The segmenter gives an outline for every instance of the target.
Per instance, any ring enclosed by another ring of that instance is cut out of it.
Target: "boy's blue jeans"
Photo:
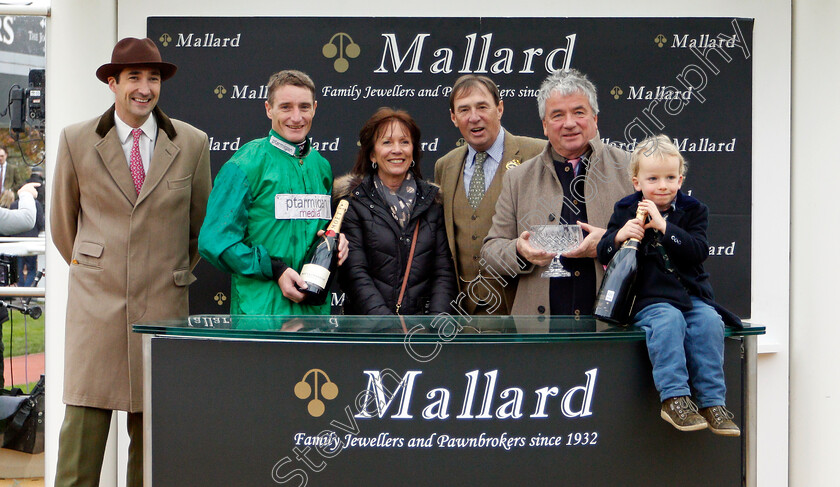
[[[648,352],[653,368],[653,378],[662,402],[671,397],[690,396],[692,388],[698,407],[702,408],[725,404],[726,387],[723,370],[724,330],[723,321],[714,308],[696,297],[691,297],[693,309],[683,312],[669,304],[659,303],[647,306],[635,315],[634,324],[645,331]]]

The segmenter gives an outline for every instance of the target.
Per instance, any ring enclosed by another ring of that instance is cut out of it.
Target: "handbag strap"
[[[396,306],[396,314],[399,315],[400,309],[403,299],[405,290],[409,276],[417,239],[419,227],[419,221],[417,221],[413,234],[410,250],[405,273],[400,292]],[[402,322],[403,331],[407,333],[407,330],[404,322]]]
[[[7,427],[7,431],[19,431],[22,429],[25,422],[29,417],[31,412],[36,406],[35,400],[30,396],[23,402]]]

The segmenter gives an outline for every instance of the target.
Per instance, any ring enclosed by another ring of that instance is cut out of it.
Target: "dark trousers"
[[[103,459],[112,416],[112,410],[67,405],[60,433],[58,457],[55,487],[98,487]],[[142,434],[143,428],[142,413],[128,413],[127,427],[130,439],[126,485],[130,487],[143,487],[143,441]]]

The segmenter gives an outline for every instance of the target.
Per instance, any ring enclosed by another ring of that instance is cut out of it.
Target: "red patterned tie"
[[[143,132],[140,128],[132,129],[133,144],[130,154],[130,170],[137,194],[139,194],[145,179],[145,173],[139,147],[139,142]]]

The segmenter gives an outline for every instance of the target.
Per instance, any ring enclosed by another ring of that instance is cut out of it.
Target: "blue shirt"
[[[485,192],[488,190],[495,174],[503,157],[504,151],[504,136],[505,132],[503,128],[500,128],[499,134],[491,147],[486,151],[488,156],[483,165],[485,177]],[[469,146],[464,170],[465,193],[469,194],[470,184],[475,168],[475,156],[478,152],[471,146]]]

